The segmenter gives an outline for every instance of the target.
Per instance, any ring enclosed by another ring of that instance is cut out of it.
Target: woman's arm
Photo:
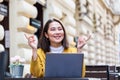
[[[34,60],[32,58],[30,66],[30,71],[33,76],[38,77],[43,77],[44,76],[45,66],[45,57],[44,52],[40,49],[38,49],[37,52],[37,58],[38,59]]]
[[[43,73],[44,69],[44,64],[42,58],[41,54],[40,56],[41,51],[42,50],[38,49],[37,48],[38,41],[36,36],[29,36],[29,38],[26,34],[25,36],[28,41],[28,43],[32,50],[32,57],[30,66],[30,70],[31,74],[35,77],[43,77],[44,71]]]
[[[37,37],[32,35],[33,36],[29,36],[29,38],[25,33],[25,36],[28,41],[28,43],[32,50],[32,59],[35,60],[37,59],[37,49],[38,41]]]

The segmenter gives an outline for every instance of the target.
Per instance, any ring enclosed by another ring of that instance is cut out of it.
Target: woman
[[[44,77],[45,69],[45,58],[46,58],[45,54],[48,52],[57,53],[57,52],[62,53],[70,53],[68,52],[72,53],[70,52],[74,53],[77,52],[77,48],[75,48],[69,47],[69,45],[67,41],[66,33],[64,27],[60,21],[56,19],[49,19],[45,25],[40,37],[39,41],[36,41],[33,36],[28,37],[28,36],[25,35],[28,40],[28,43],[31,47],[33,52],[32,57],[30,68],[30,71],[33,76],[38,77]],[[81,51],[81,49],[89,39],[90,38],[89,36],[87,40],[80,38],[78,40],[78,51]],[[83,68],[83,76],[85,76],[85,65]],[[38,49],[37,46],[39,47]],[[38,45],[36,44],[38,43]]]

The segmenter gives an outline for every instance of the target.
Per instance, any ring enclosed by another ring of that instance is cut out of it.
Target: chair
[[[2,51],[4,52],[0,52],[0,80],[4,80],[6,67],[7,67],[8,54],[6,51]]]
[[[120,80],[120,66],[117,66],[116,69],[116,71],[118,75],[118,80]]]
[[[116,71],[116,66],[112,65],[113,66],[109,66],[109,79],[112,80],[116,80],[118,77]]]
[[[117,67],[114,65],[111,66],[110,64],[109,69],[109,80],[120,80],[120,73],[118,71],[118,65]]]

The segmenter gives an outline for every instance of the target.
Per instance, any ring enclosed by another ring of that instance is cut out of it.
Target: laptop
[[[81,78],[82,76],[83,59],[83,55],[84,56],[81,52],[80,54],[76,53],[77,54],[73,53],[74,54],[70,53],[72,54],[65,53],[67,54],[61,54],[57,53],[59,54],[51,53],[50,54],[46,54],[46,62],[45,66],[46,64],[45,69],[45,78]]]

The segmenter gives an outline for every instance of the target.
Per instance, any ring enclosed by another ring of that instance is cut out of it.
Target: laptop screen
[[[79,53],[74,54],[70,53],[72,54],[65,53],[67,54],[57,54],[49,53],[51,54],[46,54],[46,62],[45,66],[46,64],[45,69],[45,77],[52,77],[56,78],[54,77],[61,78],[81,78],[82,76],[83,59],[83,54],[77,54]]]

